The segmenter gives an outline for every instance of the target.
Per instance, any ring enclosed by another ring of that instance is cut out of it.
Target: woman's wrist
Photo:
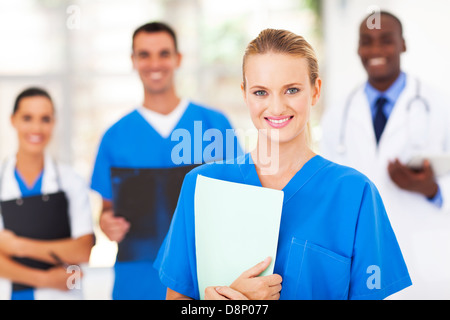
[[[26,257],[29,255],[27,254],[29,251],[29,244],[26,238],[25,238],[17,236],[16,237],[12,246],[14,254],[13,255],[13,256],[20,257]]]

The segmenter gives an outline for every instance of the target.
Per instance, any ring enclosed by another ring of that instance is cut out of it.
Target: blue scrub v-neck
[[[184,120],[185,122],[186,115],[190,113],[192,108],[191,104],[188,104],[188,105],[181,116],[178,120],[176,124],[173,128],[170,134],[165,137],[161,135],[161,133],[154,128],[137,109],[133,111],[135,112],[142,121],[144,121],[146,125],[151,132],[151,134],[153,134],[157,136],[162,140],[171,140],[171,136],[174,131],[178,129],[183,128]]]
[[[282,190],[284,192],[284,196],[283,203],[285,204],[291,199],[293,195],[301,189],[310,179],[328,163],[325,159],[318,155],[315,155],[304,164],[300,169],[291,179]],[[251,158],[251,153],[244,154],[244,161],[238,161],[242,175],[246,184],[262,187],[256,168]]]
[[[42,183],[43,173],[43,169],[35,181],[32,186],[28,186],[25,182],[20,173],[16,168],[14,171],[15,177],[20,189],[21,193],[23,197],[30,196],[38,195],[41,194]]]

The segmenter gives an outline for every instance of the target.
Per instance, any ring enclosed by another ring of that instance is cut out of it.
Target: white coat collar
[[[375,141],[375,134],[374,134],[372,117],[369,104],[366,96],[364,90],[364,85],[361,85],[359,89],[355,92],[355,96],[351,98],[350,105],[346,106],[350,110],[347,110],[348,114],[348,121],[346,125],[346,130],[351,130],[351,132],[358,132],[358,135],[366,135],[366,141],[373,141],[373,146],[370,146],[374,149],[376,148]]]
[[[373,143],[370,147],[371,150],[376,150],[375,136],[373,128],[373,123],[370,108],[364,89],[365,84],[362,84],[356,92],[354,98],[353,96],[348,116],[353,126],[359,126],[357,129],[358,134],[363,134],[370,137],[365,141],[372,141]],[[400,95],[393,109],[385,128],[379,144],[383,145],[383,140],[387,138],[396,131],[400,129],[404,129],[407,119],[407,107],[411,99],[415,96],[416,84],[415,78],[406,74],[406,84],[404,89]]]
[[[20,189],[14,174],[15,169],[16,165],[16,156],[14,155],[9,157],[4,161],[2,166],[1,181],[1,193],[0,198],[3,200],[8,200],[15,199],[21,197]],[[44,158],[44,171],[42,179],[42,193],[53,193],[59,191],[60,187],[58,184],[58,178],[57,167],[55,161],[47,153]]]

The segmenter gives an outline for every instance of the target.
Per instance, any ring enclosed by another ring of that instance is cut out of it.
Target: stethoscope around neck
[[[3,181],[6,165],[6,161],[3,161],[0,171],[0,196],[1,198]],[[58,190],[62,190],[60,177],[58,168],[55,165],[56,173],[56,183],[57,181]],[[41,197],[42,201],[44,202],[48,202],[51,194],[45,192],[41,194],[33,197],[37,197],[37,196]],[[24,197],[23,197],[21,193],[20,193],[18,198],[15,199],[16,204],[17,206],[21,206],[24,204]],[[61,192],[62,191],[58,191],[57,193]],[[30,197],[25,197],[25,198],[29,198]]]
[[[336,149],[337,153],[341,155],[345,154],[347,151],[347,147],[345,143],[346,137],[346,128],[348,120],[350,108],[353,100],[356,94],[360,90],[360,86],[351,92],[346,101],[345,108],[344,106],[343,116],[339,132],[339,140]],[[420,81],[416,78],[416,88],[415,95],[408,102],[406,106],[406,110],[409,116],[411,113],[412,106],[418,103],[422,105],[427,115],[427,133],[430,129],[429,126],[430,108],[428,103],[425,98],[421,94],[421,86]],[[409,141],[409,145],[414,146],[415,144],[411,138],[412,134],[410,129],[411,125],[409,117],[408,117],[407,121],[408,131],[407,133]]]

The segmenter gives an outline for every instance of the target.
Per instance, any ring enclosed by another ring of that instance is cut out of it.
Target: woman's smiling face
[[[49,142],[51,138],[55,122],[54,117],[54,112],[52,102],[47,97],[41,96],[24,97],[20,100],[18,110],[11,116],[11,121],[17,132],[19,143],[19,148],[25,152],[39,154],[43,153],[45,148]]]
[[[310,115],[310,108],[317,103],[320,93],[321,81],[318,77],[313,85],[310,79],[307,59],[300,56],[269,52],[262,54],[255,54],[248,56],[245,65],[245,81],[242,85],[243,94],[253,122],[260,133],[265,134],[272,139],[279,139],[279,143],[285,143],[289,142],[298,143],[301,139],[305,139],[305,131]],[[273,134],[276,129],[278,134]]]

